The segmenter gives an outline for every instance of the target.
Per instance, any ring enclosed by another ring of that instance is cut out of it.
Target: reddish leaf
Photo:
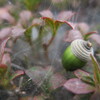
[[[6,38],[11,35],[11,28],[7,27],[8,28],[2,28],[4,29],[0,30],[0,40],[2,40]]]
[[[76,26],[76,29],[81,30],[79,31],[83,33],[83,34],[88,32],[90,28],[88,24],[84,22],[80,22],[82,23],[78,23]]]
[[[77,70],[75,70],[74,73],[76,76],[77,77],[80,79],[81,79],[85,76],[89,76],[90,74],[89,73],[79,69]]]
[[[94,91],[94,88],[87,84],[83,82],[79,79],[75,78],[71,79],[69,79],[64,85],[65,88],[75,94],[85,94],[90,93]]]
[[[66,81],[65,77],[59,73],[55,73],[57,74],[53,74],[50,79],[49,82],[49,83],[51,87],[52,90],[53,88],[53,90],[62,86],[63,86]]]
[[[20,14],[20,18],[22,22],[24,22],[29,21],[32,16],[32,13],[30,11],[26,10],[24,12],[23,10]]]
[[[5,75],[5,71],[6,72],[8,67],[6,67],[8,66],[4,64],[0,64],[0,77],[3,77]]]
[[[22,70],[19,70],[15,72],[10,79],[12,80],[20,76],[25,74],[26,73]]]
[[[84,34],[84,39],[86,40],[93,34],[97,33],[97,31],[92,31],[94,32],[89,32]]]
[[[74,15],[75,13],[71,11],[63,11],[59,13],[58,16],[58,20],[63,20],[61,21],[66,20],[67,20],[71,19]]]
[[[71,22],[65,21],[55,20],[48,17],[42,17],[43,20],[45,20],[46,24],[49,25],[52,29],[57,30],[58,28],[61,24],[65,24],[69,25],[73,30],[75,28],[69,23]]]
[[[32,12],[28,11],[29,10],[25,10],[20,13],[20,17],[17,25],[25,27],[27,27],[32,17]]]
[[[12,24],[14,24],[15,23],[15,19],[11,16],[7,9],[4,8],[0,8],[0,20],[6,20]]]
[[[92,32],[85,33],[84,35],[91,35],[99,32],[95,31],[92,31]]]
[[[0,64],[0,68],[4,68],[7,69],[8,68],[7,65],[3,64]]]
[[[100,45],[100,35],[98,34],[94,34],[89,37],[96,42],[96,43]]]
[[[49,10],[44,10],[40,12],[40,15],[43,17],[53,18],[53,15],[51,11]]]
[[[57,22],[64,24],[64,23],[68,25],[69,27],[70,25],[70,28],[74,29],[73,25],[68,21],[65,21],[57,20]]]
[[[72,29],[74,30],[67,31],[67,33],[64,39],[64,41],[69,42],[71,42],[77,39],[83,39],[83,38],[81,34],[78,30]]]
[[[5,49],[5,48],[7,41],[11,38],[9,37],[3,40],[2,41],[0,44],[0,64],[2,60],[2,59]]]
[[[73,30],[74,28],[71,24],[70,22],[66,21],[66,20],[71,18],[74,14],[74,13],[70,11],[66,11],[62,12],[59,14],[57,19],[54,19],[53,16],[52,12],[49,10],[45,10],[41,12],[40,13],[42,17],[42,19],[44,19],[47,24],[48,22],[51,27],[55,26],[53,27],[56,28],[55,31],[59,25],[59,24],[63,23],[61,24],[65,23],[71,27]],[[54,24],[55,24],[55,25],[54,26]]]
[[[70,21],[67,22],[72,26],[72,29],[76,29],[76,23],[74,23]]]
[[[11,48],[5,48],[5,52],[11,53],[12,52]]]
[[[16,27],[12,27],[12,37],[15,38],[19,37],[20,36],[24,35],[25,29],[24,29],[20,27],[14,26]]]
[[[6,53],[3,55],[2,62],[1,63],[6,65],[11,63],[11,61],[10,54]]]

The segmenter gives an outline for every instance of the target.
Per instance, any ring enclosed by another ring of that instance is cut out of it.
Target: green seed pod
[[[69,71],[67,70],[72,71],[79,68],[83,67],[87,62],[88,61],[91,59],[90,56],[90,54],[93,54],[93,50],[92,45],[89,41],[85,41],[81,39],[76,39],[78,40],[74,40],[69,47],[68,46],[63,54],[62,59],[63,68],[64,67],[67,71]]]

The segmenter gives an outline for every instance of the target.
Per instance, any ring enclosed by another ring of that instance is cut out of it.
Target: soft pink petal
[[[87,84],[82,82],[80,79],[74,78],[73,79],[69,79],[64,85],[65,88],[75,94],[85,94],[90,93],[94,91],[94,88]]]

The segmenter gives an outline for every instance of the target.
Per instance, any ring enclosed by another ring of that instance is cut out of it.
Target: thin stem
[[[53,41],[55,37],[56,36],[52,36],[47,45],[47,47],[49,47]]]
[[[54,33],[48,43],[49,44],[43,44],[43,46],[45,53],[46,58],[49,60],[48,53],[48,49],[51,44],[55,38],[56,34],[57,33]]]

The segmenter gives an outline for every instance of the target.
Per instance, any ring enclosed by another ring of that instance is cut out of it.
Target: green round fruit
[[[66,70],[70,70],[70,71],[83,67],[86,63],[86,62],[81,60],[74,55],[71,51],[71,47],[69,46],[65,51],[62,57],[62,62],[63,66]]]
[[[88,61],[90,60],[90,54],[93,54],[93,49],[91,44],[89,44],[91,43],[80,39],[76,39],[78,40],[74,40],[69,47],[67,47],[62,56],[62,63],[64,68],[68,71],[72,71],[76,69],[82,68],[87,62]]]

